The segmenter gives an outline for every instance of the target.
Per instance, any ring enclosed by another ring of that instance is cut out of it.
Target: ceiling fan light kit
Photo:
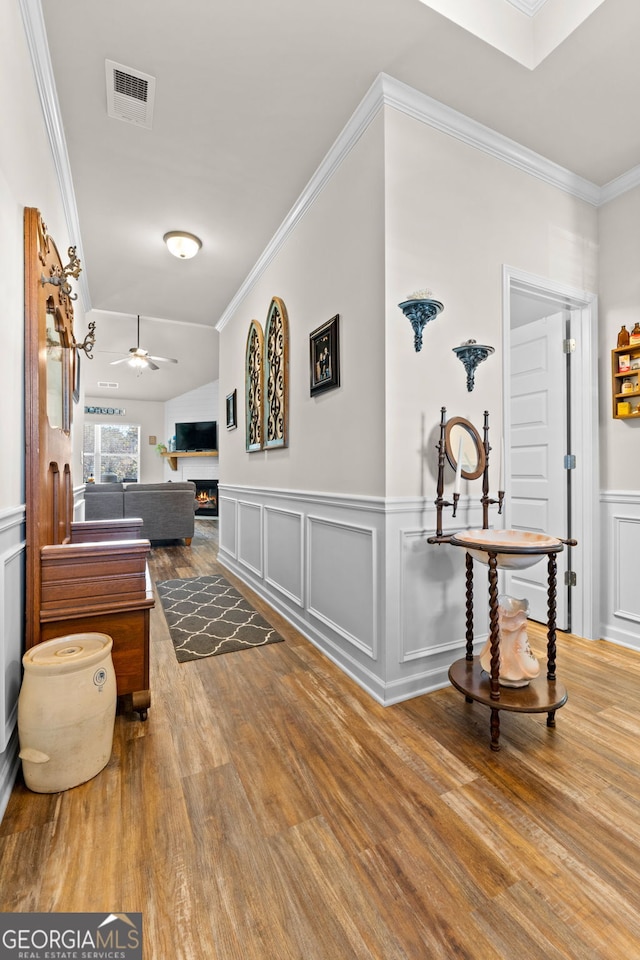
[[[199,251],[202,246],[201,240],[193,234],[182,231],[172,231],[165,234],[163,238],[170,252],[179,259],[189,259],[194,257]]]
[[[144,369],[156,370],[160,369],[155,361],[178,364],[176,359],[150,355],[149,352],[140,347],[140,317],[138,314],[137,319],[137,346],[129,348],[129,355],[111,362],[111,366],[127,362],[132,367],[137,370],[137,375],[141,374]]]

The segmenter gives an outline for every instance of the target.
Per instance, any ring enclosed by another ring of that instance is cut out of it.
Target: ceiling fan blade
[[[117,360],[111,361],[110,360],[110,365],[115,365],[130,361],[130,357],[128,356]]]
[[[147,366],[152,370],[156,370],[161,369],[154,363],[153,363],[149,357],[145,357],[146,362],[146,366]]]
[[[155,361],[167,362],[172,363],[178,363],[178,360],[170,358],[149,355],[149,358]]]

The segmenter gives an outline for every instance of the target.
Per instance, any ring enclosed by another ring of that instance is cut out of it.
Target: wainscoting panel
[[[293,603],[300,607],[304,606],[303,591],[304,550],[303,513],[266,506],[264,510],[265,540],[265,582],[282,593]]]
[[[371,528],[348,525],[316,516],[308,516],[308,531],[307,591],[309,612],[341,636],[373,659],[377,657],[377,627],[374,600],[378,593],[376,570],[376,544],[375,531]]]
[[[437,653],[459,651],[461,638],[465,633],[465,585],[463,561],[464,551],[448,545],[431,545],[426,541],[430,533],[423,530],[405,530],[401,530],[400,609],[400,661],[404,663]],[[477,590],[480,600],[484,586],[484,576]],[[479,604],[482,624],[485,620],[483,607]]]
[[[219,496],[219,546],[220,550],[230,557],[237,559],[237,502],[234,498]]]
[[[435,529],[435,513],[432,501],[421,498],[371,498],[220,484],[222,518],[219,560],[284,617],[378,702],[388,705],[448,685],[448,666],[465,652],[465,578],[464,551],[452,547],[428,545],[427,539]],[[488,598],[486,568],[477,567],[477,644],[481,646],[486,636]],[[481,508],[462,498],[458,520],[445,517],[445,530],[481,525]],[[238,554],[233,537],[224,530],[225,518],[230,530],[236,503]]]
[[[0,729],[0,754],[6,748],[15,727],[17,716],[17,701],[20,688],[22,671],[21,660],[24,649],[24,633],[23,624],[25,604],[24,549],[21,544],[4,553],[0,558],[2,569],[2,579],[0,583],[0,608],[2,616],[0,623],[0,647],[2,651],[2,673],[4,677],[4,683],[0,688],[0,715],[4,720],[3,729]]]
[[[614,520],[614,537],[616,564],[616,589],[614,615],[640,624],[640,592],[638,582],[638,571],[640,567],[640,518],[621,517],[617,516]]]
[[[601,637],[640,650],[640,591],[638,587],[638,559],[640,555],[640,493],[635,491],[606,491],[601,496]]]
[[[25,570],[25,509],[21,507],[0,513],[0,818],[3,813],[11,791],[18,766],[17,706],[22,674],[22,657],[24,650]]]
[[[238,501],[238,561],[258,577],[263,577],[263,567],[262,506],[253,502]]]

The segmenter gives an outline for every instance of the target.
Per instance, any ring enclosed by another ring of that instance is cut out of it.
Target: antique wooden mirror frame
[[[463,479],[474,480],[481,476],[485,468],[486,457],[484,445],[477,429],[467,419],[460,417],[454,417],[447,421],[445,431],[445,450],[447,459],[452,468],[456,471],[459,452],[462,448],[462,466],[461,475]]]

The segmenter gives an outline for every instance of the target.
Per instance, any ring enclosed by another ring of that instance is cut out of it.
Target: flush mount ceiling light
[[[165,234],[163,238],[170,252],[175,256],[181,259],[189,259],[195,256],[201,248],[202,244],[201,240],[194,235],[183,231],[172,231]]]

